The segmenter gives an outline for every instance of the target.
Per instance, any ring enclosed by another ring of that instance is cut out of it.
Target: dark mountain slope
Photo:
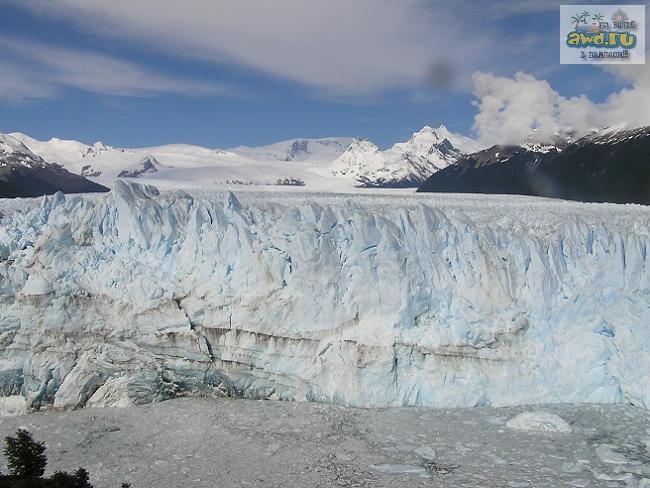
[[[582,201],[650,204],[650,127],[631,130],[602,131],[582,138],[562,149],[552,149],[539,152],[529,148],[508,146],[498,146],[461,158],[457,163],[434,174],[419,187],[418,192],[450,192],[518,194],[551,197]]]
[[[106,187],[90,181],[83,177],[69,172],[59,165],[48,163],[33,153],[21,142],[10,136],[0,135],[0,197],[34,197],[61,191],[65,193],[100,192],[110,191]]]

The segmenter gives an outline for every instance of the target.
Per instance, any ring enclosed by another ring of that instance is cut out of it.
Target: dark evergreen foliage
[[[19,479],[36,478],[43,475],[47,462],[45,454],[45,447],[43,443],[34,441],[30,433],[20,428],[16,433],[16,437],[6,437],[5,444],[4,453],[9,471],[12,476]]]
[[[66,472],[58,471],[48,478],[43,478],[47,461],[43,442],[34,441],[30,433],[20,428],[16,433],[16,437],[6,437],[6,444],[4,450],[10,475],[0,474],[0,488],[94,488],[89,480],[89,472],[80,466],[73,474]],[[120,488],[130,488],[130,484],[123,483]]]

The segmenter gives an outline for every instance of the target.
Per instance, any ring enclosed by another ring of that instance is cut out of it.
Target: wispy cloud
[[[432,86],[447,89],[469,89],[471,71],[487,65],[490,59],[508,59],[503,43],[493,42],[486,24],[474,29],[481,21],[481,14],[460,16],[455,2],[432,2],[428,0],[279,0],[270,1],[250,0],[185,0],[181,6],[176,0],[140,0],[136,2],[123,0],[54,0],[0,0],[31,11],[36,14],[54,16],[89,32],[121,42],[139,41],[140,45],[182,57],[194,57],[218,64],[234,64],[317,89],[328,94],[349,95],[367,95],[387,88]]]
[[[472,11],[479,15],[485,21],[487,20],[494,21],[507,18],[518,15],[526,15],[547,12],[559,12],[560,4],[567,4],[567,0],[495,0],[488,2],[484,0],[466,0],[463,5],[468,11]],[[572,0],[571,4],[612,4],[611,0]]]
[[[4,59],[0,54],[0,99],[16,101],[32,98],[48,98],[54,96],[57,91],[56,85],[46,80],[43,80],[37,71],[32,69],[26,69],[20,62]]]
[[[301,85],[311,96],[360,101],[376,100],[395,88],[408,88],[414,100],[426,101],[446,90],[475,91],[477,111],[475,130],[484,142],[519,142],[535,128],[538,134],[548,134],[567,124],[580,131],[604,125],[648,122],[645,116],[650,110],[645,71],[628,82],[628,88],[611,94],[605,102],[597,105],[585,97],[565,98],[542,78],[559,66],[555,46],[557,35],[547,16],[544,28],[526,24],[517,16],[559,10],[560,0],[511,0],[447,2],[440,0],[185,0],[181,5],[175,0],[0,0],[0,4],[26,9],[35,15],[52,17],[122,47],[138,44],[138,50],[201,60],[212,68],[228,65]],[[50,96],[62,87],[72,87],[98,93],[135,96],[167,92],[206,95],[224,93],[223,86],[157,73],[137,64],[96,53],[0,37],[4,48],[0,55],[0,96]],[[536,74],[508,76],[518,70]]]
[[[0,44],[4,47],[0,53],[0,96],[7,99],[41,98],[53,96],[63,88],[73,88],[99,94],[125,96],[146,96],[164,93],[177,93],[193,96],[224,94],[227,89],[217,84],[172,77],[148,70],[134,63],[97,53],[43,44],[38,42],[22,40],[0,35]]]

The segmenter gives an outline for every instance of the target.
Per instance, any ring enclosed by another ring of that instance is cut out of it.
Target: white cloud
[[[567,98],[559,94],[547,81],[537,79],[531,75],[519,72],[512,78],[496,76],[478,71],[473,77],[478,112],[474,120],[474,128],[478,137],[483,144],[519,144],[534,134],[536,140],[549,141],[558,131],[569,128],[575,130],[578,135],[584,135],[594,129],[605,127],[631,127],[650,125],[650,71],[646,65],[639,65],[625,70],[608,68],[607,71],[613,72],[631,85],[609,95],[603,103],[596,103],[583,96]]]
[[[484,0],[471,0],[464,3],[473,9],[479,9],[483,19],[487,18],[495,20],[507,18],[516,15],[525,15],[533,13],[550,12],[559,12],[561,4],[567,4],[566,0],[495,0],[488,2]],[[612,4],[611,0],[573,0],[571,4]]]
[[[13,39],[0,34],[0,44],[4,47],[0,53],[0,97],[14,99],[52,97],[64,86],[102,94],[126,96],[144,96],[162,93],[180,93],[190,96],[212,94],[223,94],[226,90],[217,84],[201,82],[166,76],[143,68],[135,64],[105,55],[72,49],[57,47],[36,42]]]
[[[41,80],[33,70],[26,69],[20,63],[0,58],[0,99],[7,99],[17,101],[29,98],[45,98],[54,96],[56,93],[56,88],[52,83],[45,80]]]
[[[627,113],[631,107],[646,107],[648,89],[642,79],[645,71],[626,81],[633,87],[612,94],[604,104],[595,104],[583,97],[565,99],[546,82],[519,72],[513,79],[484,73],[512,73],[515,67],[541,74],[558,59],[547,49],[537,49],[545,39],[557,36],[552,32],[525,31],[515,42],[508,36],[507,19],[513,15],[559,11],[560,0],[509,0],[452,2],[425,0],[187,0],[181,3],[175,0],[0,0],[0,4],[26,9],[37,15],[51,16],[124,47],[133,46],[142,51],[155,50],[181,58],[195,58],[214,65],[234,65],[314,88],[314,93],[339,96],[382,95],[384,88],[406,87],[415,93],[413,99],[428,99],[427,87],[469,91],[473,80],[478,110],[474,129],[484,142],[516,143],[527,137],[533,128],[544,138],[567,124],[582,132],[598,126],[640,122],[650,110],[633,110],[633,117]],[[61,86],[70,86],[99,93],[127,95],[167,92],[206,94],[221,93],[223,87],[153,72],[138,65],[99,54],[52,47],[35,43],[12,43],[0,53],[0,97],[12,93],[49,96]],[[11,65],[15,77],[2,67]],[[5,54],[14,50],[14,58]]]
[[[137,41],[141,45],[181,57],[194,57],[212,62],[238,65],[339,95],[363,95],[394,87],[412,87],[435,82],[441,77],[431,73],[433,67],[455,64],[441,75],[446,88],[452,88],[461,80],[466,83],[472,71],[486,64],[486,51],[497,57],[499,53],[485,33],[488,29],[472,30],[468,24],[480,22],[480,15],[464,16],[463,30],[458,28],[458,13],[453,4],[426,0],[193,0],[110,0],[0,0],[42,15],[49,15],[71,22],[79,28],[123,43]],[[471,39],[463,39],[466,28],[475,32]],[[448,80],[450,72],[455,78]]]

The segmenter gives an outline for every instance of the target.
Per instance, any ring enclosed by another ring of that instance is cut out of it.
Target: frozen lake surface
[[[129,408],[90,408],[67,412],[51,411],[0,419],[0,434],[5,437],[20,427],[28,429],[36,439],[47,442],[48,471],[86,466],[95,488],[116,487],[126,480],[135,488],[156,486],[213,487],[496,487],[625,487],[640,488],[650,486],[650,413],[646,410],[620,405],[563,405],[524,407],[457,409],[405,408],[368,410],[319,404],[222,399],[184,398]],[[539,430],[520,430],[524,427],[535,427]]]

